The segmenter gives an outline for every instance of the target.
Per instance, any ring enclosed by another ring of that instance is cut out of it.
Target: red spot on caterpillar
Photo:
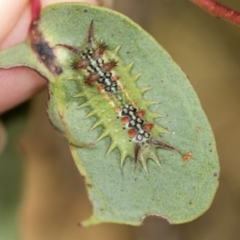
[[[100,91],[101,91],[105,88],[101,85],[98,85],[97,89]]]
[[[112,80],[117,81],[121,78],[118,76],[114,76],[113,75]]]
[[[143,128],[144,126],[144,130],[147,130],[145,131],[150,132],[154,126],[154,124],[150,123],[152,124],[144,124]]]
[[[134,138],[136,136],[137,132],[135,129],[129,129],[128,131],[128,135],[132,138]]]
[[[136,113],[138,117],[143,118],[145,114],[145,110],[141,110]]]
[[[127,117],[123,117],[122,116],[121,121],[123,124],[127,124],[129,122],[129,118]]]

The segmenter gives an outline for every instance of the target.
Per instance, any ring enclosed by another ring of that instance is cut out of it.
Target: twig
[[[215,17],[218,17],[226,20],[239,26],[240,26],[240,13],[221,4],[213,0],[189,0],[199,6],[209,13]]]
[[[40,0],[31,0],[31,6],[32,22],[31,20],[32,24],[39,19],[40,15],[41,5]]]

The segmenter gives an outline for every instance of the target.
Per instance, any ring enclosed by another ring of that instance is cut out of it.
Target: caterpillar
[[[118,55],[119,46],[115,50],[110,50],[106,43],[102,41],[98,42],[94,39],[93,28],[93,20],[89,28],[86,43],[79,48],[65,44],[56,44],[66,49],[71,52],[74,56],[71,63],[71,67],[75,73],[75,78],[81,86],[85,85],[81,92],[76,96],[87,99],[80,107],[89,107],[93,110],[85,117],[97,116],[98,120],[91,128],[92,129],[102,125],[106,128],[96,141],[99,141],[105,137],[110,136],[112,141],[107,154],[109,154],[113,149],[118,148],[121,154],[121,167],[127,155],[134,159],[134,168],[135,170],[139,160],[147,173],[147,159],[152,159],[160,168],[161,166],[156,152],[156,148],[162,148],[171,150],[181,154],[186,161],[186,155],[182,155],[179,150],[169,144],[157,138],[158,134],[163,129],[154,123],[154,119],[159,117],[159,114],[151,112],[148,108],[151,105],[156,103],[144,100],[142,96],[149,88],[138,88],[136,82],[140,76],[131,76],[130,71],[132,64],[126,66]]]

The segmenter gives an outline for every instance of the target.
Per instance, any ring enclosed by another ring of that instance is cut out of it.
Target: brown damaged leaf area
[[[38,28],[38,23],[34,22],[31,27],[30,30],[30,36],[29,34],[32,49],[37,56],[38,60],[43,64],[44,64],[47,69],[55,76],[56,76],[60,75],[63,71],[61,67],[59,66],[58,65],[56,55],[54,54],[54,50],[44,38],[43,34],[41,32]]]

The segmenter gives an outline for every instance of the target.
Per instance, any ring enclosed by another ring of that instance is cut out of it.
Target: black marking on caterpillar
[[[100,125],[104,125],[107,120],[106,113],[114,119],[113,115],[118,118],[116,121],[124,125],[121,130],[125,132],[125,136],[119,131],[111,135],[111,131],[108,131],[108,127],[112,129],[118,128],[118,126],[114,126],[114,121],[105,125],[105,129],[98,139],[98,141],[105,137],[110,135],[112,141],[107,154],[117,147],[120,151],[121,155],[121,166],[128,155],[134,158],[134,169],[136,168],[137,160],[141,162],[145,171],[147,172],[146,159],[151,158],[161,168],[156,152],[157,147],[172,150],[181,154],[179,150],[155,137],[159,131],[157,127],[152,120],[160,115],[151,112],[147,109],[153,102],[143,102],[141,106],[137,106],[137,102],[131,98],[131,87],[127,90],[128,85],[135,83],[135,91],[136,87],[135,81],[139,78],[129,75],[127,80],[121,74],[121,68],[127,68],[117,54],[118,48],[114,50],[109,50],[107,45],[103,42],[95,42],[93,34],[93,20],[88,31],[87,43],[79,48],[63,44],[57,44],[71,51],[74,55],[71,67],[79,76],[80,84],[84,83],[91,87],[87,89],[86,88],[77,96],[87,98],[88,101],[81,106],[90,106],[92,109],[97,107],[88,102],[94,102],[103,108],[104,116],[95,109],[86,116],[97,115],[99,120],[93,125],[92,129]],[[148,112],[148,118],[153,122],[147,122],[144,117],[147,110]],[[139,97],[142,98],[142,93],[147,90],[140,89]],[[128,145],[133,145],[130,149]],[[126,137],[129,140],[125,141]]]

